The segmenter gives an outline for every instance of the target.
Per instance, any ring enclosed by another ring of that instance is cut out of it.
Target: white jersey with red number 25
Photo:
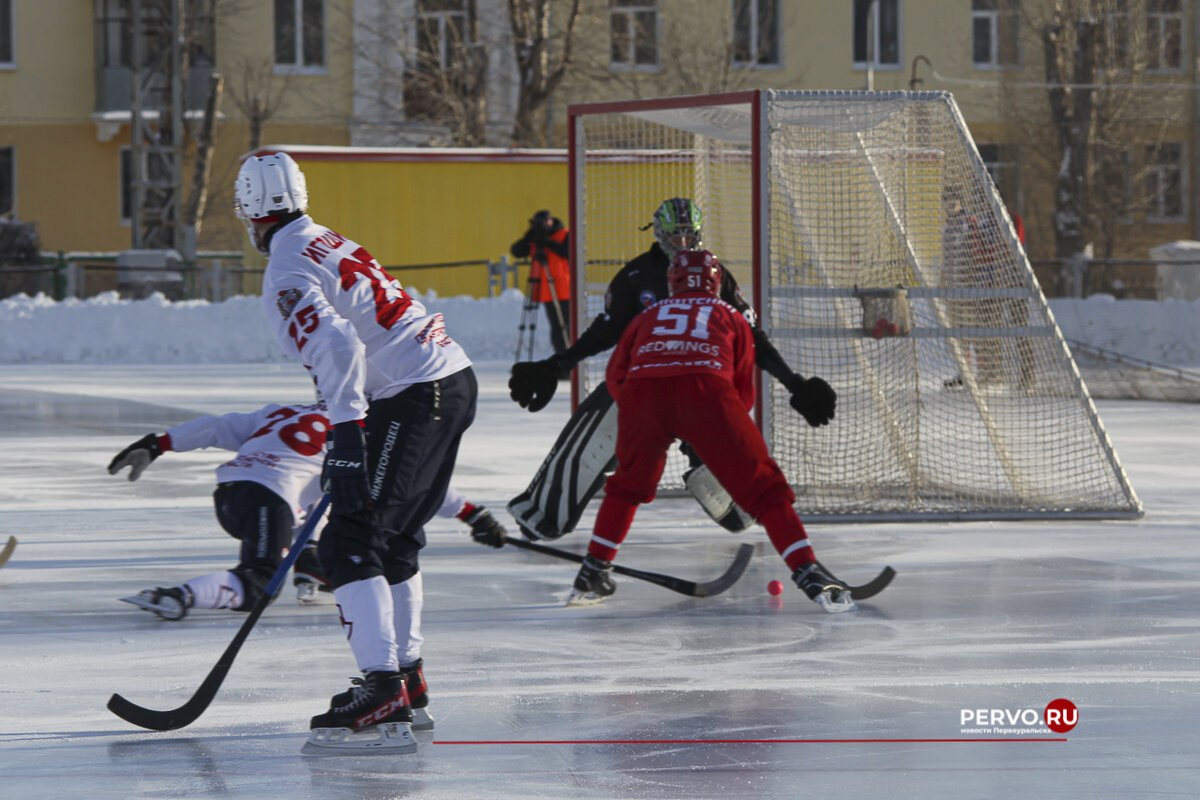
[[[363,247],[304,215],[276,230],[270,241],[270,257],[264,277],[263,295],[264,311],[283,349],[311,369],[333,424],[365,417],[367,400],[390,397],[414,384],[428,382],[454,374],[472,365],[464,350],[448,336],[442,314],[429,314]]]
[[[308,405],[269,405],[250,413],[229,413],[218,416],[204,416],[168,429],[172,450],[187,451],[210,447],[216,447],[237,452],[238,456],[216,468],[218,482],[251,481],[269,488],[292,506],[296,518],[300,519],[300,512],[318,501],[321,495],[319,479],[324,459],[324,447],[329,425],[325,404]]]

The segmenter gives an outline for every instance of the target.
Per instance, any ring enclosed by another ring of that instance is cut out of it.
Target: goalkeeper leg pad
[[[729,494],[721,485],[706,466],[700,465],[685,472],[683,477],[687,489],[711,518],[725,529],[733,533],[741,532],[754,523],[753,518],[735,503]]]
[[[599,490],[616,463],[615,453],[617,426],[617,407],[602,382],[580,405],[570,419],[526,490],[511,500],[507,507],[528,540],[556,539],[574,529],[589,501]]]

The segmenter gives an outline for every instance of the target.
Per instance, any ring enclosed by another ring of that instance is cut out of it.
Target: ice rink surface
[[[724,571],[740,541],[756,543],[756,555],[742,581],[720,596],[696,600],[626,577],[607,604],[580,610],[563,606],[575,568],[538,554],[476,546],[458,521],[434,520],[422,561],[426,593],[424,657],[437,728],[412,756],[314,759],[300,756],[309,720],[356,672],[332,604],[298,607],[290,587],[259,621],[209,710],[188,728],[162,734],[135,729],[105,710],[110,693],[159,710],[183,705],[241,625],[233,612],[198,611],[170,624],[116,600],[146,587],[171,584],[236,563],[237,545],[215,524],[210,497],[221,452],[166,453],[134,484],[103,469],[118,450],[142,435],[204,413],[251,410],[267,402],[309,402],[310,382],[292,365],[200,366],[5,366],[0,374],[0,543],[15,534],[20,544],[0,574],[0,797],[10,800],[177,798],[453,798],[999,798],[1200,798],[1200,510],[1200,405],[1098,402],[1103,420],[1147,512],[1140,521],[809,526],[818,556],[850,583],[864,582],[888,563],[900,572],[892,587],[851,614],[826,615],[794,589],[760,527],[734,536],[714,526],[691,499],[663,499],[641,511],[619,561],[628,566],[704,581]],[[464,442],[455,484],[516,532],[503,505],[527,483],[569,413],[566,387],[546,410],[533,416],[507,399],[505,363],[478,364],[482,395],[477,422]],[[1061,735],[1042,725],[1043,708],[1061,697],[1078,707],[1078,725]],[[596,504],[578,530],[557,544],[582,551]],[[963,720],[966,713],[1004,716],[999,726]],[[772,578],[788,582],[778,599],[765,591]]]

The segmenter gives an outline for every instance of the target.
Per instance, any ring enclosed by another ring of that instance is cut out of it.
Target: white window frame
[[[627,72],[658,72],[661,68],[661,43],[662,19],[657,0],[642,0],[633,4],[618,6],[610,3],[609,50],[610,69],[614,71]],[[654,63],[636,63],[635,56],[638,46],[636,19],[637,14],[653,13],[655,20]],[[620,18],[624,18],[623,23],[626,31],[629,51],[626,55],[626,60],[619,62],[612,59],[613,44],[611,40],[612,31]]]
[[[782,19],[783,2],[779,0],[731,0],[731,32],[736,33],[736,7],[739,2],[747,2],[750,22],[750,52],[758,53],[762,37],[759,22],[759,3],[771,1],[774,5],[774,25],[777,42],[775,60],[770,62],[748,61],[741,61],[734,58],[732,62],[733,67],[740,69],[776,70],[783,68],[784,50]],[[736,52],[736,46],[732,49]]]
[[[872,25],[875,40],[872,44],[874,57],[872,62],[857,60],[853,55],[856,32],[854,28],[854,3],[850,3],[852,43],[851,50],[854,70],[861,70],[871,69],[880,70],[900,70],[903,66],[903,0],[875,0],[871,8],[873,16]],[[880,62],[879,57],[881,49],[879,17],[881,4],[887,2],[894,3],[897,23],[896,40],[896,62]]]
[[[1148,72],[1155,74],[1182,74],[1185,68],[1187,39],[1183,3],[1178,0],[1174,0],[1177,4],[1174,10],[1151,10],[1149,1],[1146,7],[1147,43],[1150,39],[1149,34],[1151,28],[1157,28],[1158,53],[1153,54],[1159,61],[1160,66],[1147,68]],[[1178,63],[1169,66],[1166,49],[1169,27],[1173,21],[1177,28],[1179,43]],[[1151,59],[1151,53],[1147,51],[1147,65]],[[1159,0],[1159,2],[1169,2],[1172,0]]]
[[[6,190],[10,193],[11,201],[11,206],[8,208],[0,208],[0,220],[10,215],[12,219],[17,219],[18,196],[17,191],[17,158],[15,145],[2,145],[0,148],[0,153],[7,151],[10,155],[9,182]]]
[[[0,15],[7,14],[7,22],[9,34],[8,46],[11,57],[6,60],[0,59],[0,70],[8,70],[17,68],[17,45],[16,16],[16,0],[0,0]]]
[[[278,54],[273,53],[273,70],[275,74],[298,75],[326,75],[329,51],[326,21],[328,16],[325,0],[320,0],[321,14],[320,26],[322,39],[322,60],[320,64],[304,65],[304,32],[306,27],[303,15],[304,9],[304,0],[291,0],[296,22],[293,34],[294,39],[293,44],[296,61],[290,62],[278,62]],[[274,18],[274,2],[271,7],[272,19],[272,48],[274,51],[274,39],[277,22]]]
[[[987,9],[975,8],[976,0],[973,0],[971,15],[971,56],[974,69],[995,70],[1020,66],[1021,58],[1017,18],[1019,14],[1019,0],[991,0],[992,8]],[[975,60],[975,39],[976,23],[981,20],[986,21],[989,29],[988,60],[984,61]],[[1003,17],[1011,17],[1008,27],[1018,39],[1012,43],[1015,61],[1007,63],[1001,61],[1002,44],[1001,37],[1006,26],[1001,24]]]
[[[467,3],[463,0],[462,5],[459,9],[447,10],[417,10],[416,15],[416,25],[418,30],[423,22],[430,20],[436,21],[438,32],[438,69],[444,71],[450,67],[450,51],[453,43],[447,31],[452,28],[451,21],[455,18],[461,18],[462,23],[461,28],[468,36],[470,32],[469,19],[470,10]],[[474,43],[465,40],[462,44],[465,47]]]
[[[1147,199],[1146,221],[1153,223],[1173,223],[1184,222],[1188,219],[1189,202],[1187,145],[1182,142],[1162,142],[1157,145],[1148,145],[1146,149],[1147,162],[1145,166],[1145,184]],[[1177,176],[1179,188],[1179,207],[1178,214],[1169,214],[1165,213],[1166,199],[1166,188],[1171,182],[1172,172]],[[1149,161],[1157,148],[1161,159],[1163,146],[1169,146],[1178,150],[1178,160],[1172,163]]]

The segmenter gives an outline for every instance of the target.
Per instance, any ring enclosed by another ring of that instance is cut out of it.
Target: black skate
[[[412,667],[402,668],[401,672],[405,678],[406,690],[408,694],[413,715],[413,721],[412,726],[414,731],[426,731],[434,729],[434,719],[428,709],[429,700],[426,681],[423,674],[423,661],[419,659]]]
[[[178,621],[185,617],[194,600],[191,590],[186,585],[178,587],[147,589],[132,597],[120,598],[121,600],[153,613],[162,619],[172,621]]]
[[[795,570],[792,575],[792,579],[801,590],[824,610],[830,613],[838,613],[856,609],[856,605],[846,584],[828,574],[820,564],[814,561]]]
[[[302,604],[309,604],[316,601],[318,592],[328,593],[332,591],[329,582],[325,577],[318,561],[315,542],[306,545],[299,555],[293,567],[293,584],[297,590],[297,601]]]
[[[428,700],[427,685],[423,673],[423,661],[419,659],[413,666],[399,669],[400,674],[404,676],[405,686],[412,712],[412,729],[416,731],[433,730],[435,721],[428,709]],[[353,685],[351,689],[334,695],[331,699],[331,708],[346,705],[353,699],[353,695],[364,682],[364,678],[355,677],[350,679]]]
[[[416,752],[417,746],[411,732],[412,715],[403,672],[368,672],[362,679],[355,679],[355,687],[332,697],[329,711],[311,718],[311,734],[301,753],[309,755],[407,754]]]
[[[573,585],[573,590],[567,601],[567,606],[579,606],[597,604],[615,593],[616,586],[611,577],[612,563],[596,558],[589,554],[584,558]]]

